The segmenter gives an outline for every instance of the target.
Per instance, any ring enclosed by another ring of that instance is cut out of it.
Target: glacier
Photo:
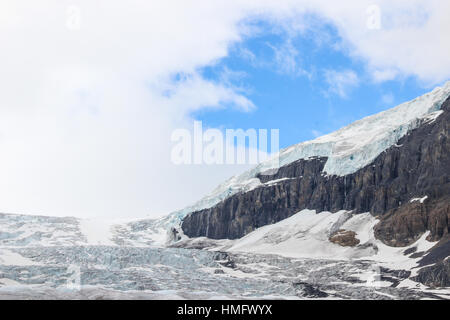
[[[90,220],[70,218],[0,214],[0,299],[356,299],[450,299],[449,288],[434,289],[425,287],[409,279],[416,271],[417,259],[403,253],[409,248],[392,248],[384,246],[373,238],[372,228],[375,218],[368,214],[354,215],[344,210],[335,214],[324,212],[318,214],[309,210],[303,210],[290,218],[275,224],[263,227],[238,240],[213,240],[204,238],[186,239],[171,245],[158,245],[158,239],[145,231],[155,226],[147,221],[112,222],[106,227]],[[355,248],[344,248],[327,241],[327,235],[337,228],[355,230],[362,244]],[[425,240],[426,235],[412,245],[420,252],[435,244]],[[86,227],[85,223],[91,223],[90,229]],[[93,238],[96,229],[100,233]]]

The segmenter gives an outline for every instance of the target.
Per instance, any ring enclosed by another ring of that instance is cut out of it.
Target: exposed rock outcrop
[[[356,238],[357,234],[353,231],[345,230],[338,230],[338,231],[331,235],[329,239],[330,242],[346,247],[348,246],[352,247],[358,245],[360,242],[360,240]]]
[[[444,236],[448,234],[449,229],[450,211],[450,196],[444,196],[437,199],[421,202],[417,201],[410,203],[409,202],[394,209],[389,210],[386,214],[382,216],[380,223],[375,226],[374,231],[377,238],[381,239],[387,244],[391,246],[406,246],[414,242],[424,233],[430,229],[430,234],[426,239],[430,241],[438,241]]]
[[[431,287],[450,287],[450,259],[446,259],[434,265],[427,267],[423,268],[419,270],[418,275],[412,278],[415,281],[421,282],[421,283]]]

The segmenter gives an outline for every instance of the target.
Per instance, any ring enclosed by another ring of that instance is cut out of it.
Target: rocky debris
[[[356,238],[356,232],[347,230],[340,229],[329,237],[329,241],[336,244],[346,247],[348,246],[353,247],[359,244],[360,240]]]
[[[432,266],[425,267],[419,270],[418,275],[412,278],[412,280],[419,282],[427,286],[432,287],[450,287],[450,259],[448,258]]]
[[[324,298],[329,296],[326,292],[322,291],[321,290],[306,282],[296,282],[292,284],[296,289],[299,289],[298,296],[312,298]]]
[[[179,241],[175,242],[168,242],[167,247],[174,248],[196,249],[201,249],[206,250],[210,249],[217,248],[218,245],[220,240],[216,240],[202,237],[204,238],[191,238],[183,239]]]
[[[410,258],[415,259],[423,257],[426,253],[425,251],[419,251],[421,252],[416,252],[410,255]]]
[[[411,271],[403,270],[392,270],[387,268],[381,267],[380,268],[380,281],[387,281],[392,283],[390,287],[397,287],[398,285],[401,281],[409,278],[411,274]]]
[[[181,236],[179,232],[176,228],[172,227],[171,226],[169,233],[168,238],[170,242],[176,242],[180,240],[181,240]]]
[[[236,269],[236,265],[234,261],[233,260],[229,260],[225,262],[219,262],[219,264],[225,267],[233,269]]]
[[[447,235],[433,247],[427,253],[419,262],[419,266],[426,266],[432,264],[434,264],[445,259],[450,256],[450,235]]]
[[[407,249],[402,253],[406,256],[414,253],[417,251],[417,247],[412,247]]]
[[[214,260],[222,260],[231,259],[228,253],[219,251],[215,252],[214,253],[214,257],[213,255]]]
[[[411,271],[403,270],[394,270],[383,267],[380,267],[380,272],[385,276],[389,276],[403,280],[409,278],[410,274],[411,276]]]
[[[366,243],[358,245],[358,248],[361,249],[366,249],[370,248],[373,252],[373,254],[377,254],[379,250],[377,245],[373,243],[369,243],[371,242],[367,243]]]

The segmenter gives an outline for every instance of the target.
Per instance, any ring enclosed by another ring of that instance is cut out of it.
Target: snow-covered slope
[[[117,220],[95,219],[83,219],[72,217],[56,217],[32,215],[12,214],[0,213],[0,247],[34,247],[57,246],[89,246],[96,245],[145,247],[152,246],[165,246],[171,226],[175,225],[178,221],[171,215],[165,217],[160,219],[139,219]]]
[[[358,259],[371,260],[382,263],[389,267],[410,269],[415,266],[421,257],[412,259],[403,253],[410,248],[416,247],[418,252],[425,252],[438,243],[425,240],[429,233],[425,233],[414,243],[406,247],[389,247],[374,237],[373,227],[378,223],[378,219],[369,213],[355,214],[344,210],[334,213],[325,211],[318,213],[314,210],[305,209],[290,217],[279,222],[261,227],[239,239],[233,240],[215,240],[202,237],[198,238],[187,239],[180,243],[179,246],[191,247],[200,245],[213,250],[266,254],[274,254],[294,258],[328,259],[339,260],[349,260]],[[356,233],[355,238],[359,240],[359,244],[354,246],[342,246],[329,240],[330,236],[339,230],[352,231]]]
[[[26,215],[10,214],[0,213],[0,246],[11,247],[42,246],[65,245],[82,245],[87,243],[87,239],[80,229],[80,223],[79,219],[68,217],[53,217]]]
[[[425,240],[430,232],[424,233],[417,241],[406,247],[391,247],[386,245],[381,241],[375,238],[373,228],[379,221],[369,213],[355,214],[344,210],[334,213],[324,211],[319,213],[314,210],[305,209],[292,216],[277,223],[261,227],[239,239],[233,240],[224,239],[220,240],[209,239],[205,237],[186,239],[177,244],[178,247],[193,248],[202,248],[213,251],[267,255],[271,254],[288,258],[317,260],[322,259],[327,259],[331,261],[368,261],[377,268],[385,268],[395,270],[404,270],[411,271],[411,275],[404,280],[403,287],[413,287],[419,284],[408,279],[417,275],[421,267],[419,262],[429,249],[438,243]],[[359,244],[352,246],[345,246],[329,241],[330,236],[341,230],[354,232]]]
[[[161,219],[142,219],[116,220],[94,219],[83,219],[72,217],[56,217],[32,215],[10,214],[0,213],[0,247],[25,247],[98,245],[139,246],[164,246],[167,240],[167,236],[170,227],[176,223],[171,215]]]
[[[240,239],[229,242],[226,246],[228,251],[235,252],[245,252],[271,254],[276,254],[288,257],[303,258],[350,260],[357,259],[372,260],[390,268],[410,270],[417,266],[420,256],[413,258],[403,253],[411,248],[417,248],[416,252],[425,252],[438,243],[425,240],[429,233],[425,233],[414,243],[406,247],[390,247],[384,244],[374,236],[373,228],[379,221],[369,213],[352,215],[349,211],[340,211],[336,213],[325,212],[317,213],[313,210],[303,210],[293,216],[275,224],[262,227]],[[360,241],[358,245],[345,247],[331,242],[327,239],[338,230],[344,230],[356,232],[356,238]]]
[[[0,213],[0,247],[32,247],[55,246],[94,245],[115,245],[115,236],[118,230],[121,226],[126,225],[126,222],[104,220],[86,219],[82,219],[71,217],[55,217],[31,215],[9,214]]]

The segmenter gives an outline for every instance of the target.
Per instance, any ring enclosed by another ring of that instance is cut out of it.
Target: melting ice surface
[[[170,299],[175,298],[198,299],[220,298],[345,299],[353,298],[366,299],[391,299],[450,298],[450,290],[429,290],[408,279],[417,271],[408,272],[416,265],[417,260],[403,253],[407,248],[388,248],[373,238],[372,226],[377,221],[369,214],[353,215],[345,211],[332,214],[328,212],[317,213],[309,210],[304,210],[278,223],[258,229],[241,239],[235,240],[188,239],[177,243],[177,247],[165,247],[158,244],[158,238],[150,232],[154,226],[148,221],[136,221],[128,223],[112,223],[107,227],[98,223],[71,218],[42,217],[0,214],[0,298],[41,299]],[[326,240],[328,235],[339,228],[355,231],[362,245],[355,248],[343,248]],[[420,253],[435,244],[425,240],[426,234],[413,245]]]

